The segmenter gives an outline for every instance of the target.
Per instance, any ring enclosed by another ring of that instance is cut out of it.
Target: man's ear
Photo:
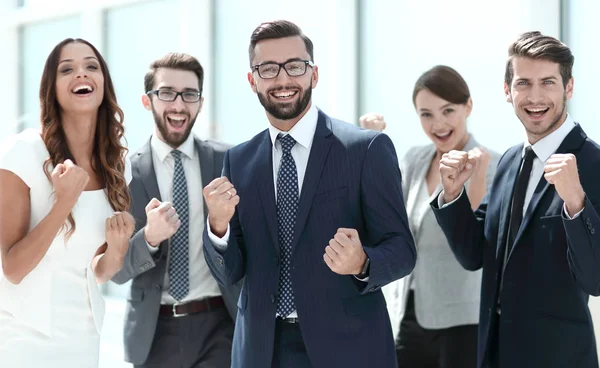
[[[150,100],[150,98],[147,94],[143,94],[141,98],[142,104],[146,110],[151,111],[152,109],[152,104]]]

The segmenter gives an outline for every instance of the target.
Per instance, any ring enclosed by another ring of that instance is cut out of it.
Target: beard
[[[165,142],[166,143],[173,148],[179,147],[182,143],[186,141],[189,136],[194,125],[197,117],[200,111],[192,118],[189,112],[181,111],[169,110],[165,110],[162,117],[158,114],[152,105],[152,113],[157,127]],[[187,121],[187,125],[186,129],[182,132],[169,132],[167,117],[166,116],[171,113],[175,113],[185,115]]]
[[[274,117],[281,120],[288,120],[296,118],[304,111],[311,101],[312,91],[312,79],[309,88],[305,90],[298,91],[299,97],[296,102],[290,103],[284,103],[273,101],[273,97],[271,97],[270,92],[285,89],[283,86],[269,90],[265,93],[257,92],[258,98],[261,104],[268,113]]]

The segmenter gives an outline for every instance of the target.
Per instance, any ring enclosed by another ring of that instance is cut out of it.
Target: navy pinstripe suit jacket
[[[396,367],[396,358],[391,326],[381,287],[410,273],[415,265],[416,252],[406,215],[401,185],[401,175],[394,146],[385,134],[364,130],[350,124],[333,119],[320,111],[302,189],[294,234],[291,275],[296,305],[303,337],[311,363],[315,367]],[[231,231],[227,249],[223,254],[212,245],[205,229],[204,250],[207,262],[216,279],[223,285],[233,284],[246,276],[239,300],[231,367],[271,367],[273,352],[279,269],[279,251],[272,162],[272,147],[268,129],[249,141],[231,149],[225,156],[223,172],[235,186],[241,199],[230,225]],[[369,282],[362,282],[349,275],[339,275],[331,271],[323,260],[324,250],[338,228],[356,228],[370,261]]]

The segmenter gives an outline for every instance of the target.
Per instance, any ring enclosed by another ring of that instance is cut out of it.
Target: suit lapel
[[[306,222],[313,198],[316,192],[325,163],[333,140],[328,138],[332,134],[331,127],[331,122],[328,117],[323,112],[319,110],[317,125],[314,138],[311,149],[299,200],[299,204],[292,245],[292,252],[294,251]]]
[[[522,151],[521,149],[522,145],[514,148],[514,151],[511,158],[508,159],[512,161],[509,168],[509,172],[507,176],[507,185],[504,186],[504,192],[502,197],[498,233],[499,233],[498,242],[496,246],[496,257],[497,259],[502,256],[505,245],[510,219],[510,215],[512,200],[512,196],[517,177],[521,164],[522,157],[521,156]]]
[[[260,145],[258,150],[257,173],[255,182],[259,189],[260,197],[260,203],[262,206],[269,231],[272,241],[278,255],[280,252],[277,233],[277,216],[275,198],[273,171],[272,144],[268,129],[263,134],[264,136],[263,141]]]
[[[530,223],[537,208],[543,196],[549,189],[550,185],[542,175],[524,215],[523,221],[515,238],[515,243],[510,255],[513,253],[515,248],[519,245],[519,241],[524,231]],[[573,153],[581,147],[587,137],[585,133],[579,125],[577,124],[565,138],[556,151],[556,153]],[[562,206],[560,210],[562,214]]]
[[[212,180],[214,176],[214,152],[212,148],[207,144],[203,142],[199,139],[195,137],[195,145],[199,155],[199,161],[201,173],[202,185],[203,188],[207,186]],[[203,197],[204,219],[205,222],[208,214],[208,209]]]
[[[137,165],[133,165],[133,175],[140,178],[147,193],[149,199],[156,198],[160,201],[162,201],[157,181],[153,163],[153,158],[150,139],[145,146],[137,153]]]

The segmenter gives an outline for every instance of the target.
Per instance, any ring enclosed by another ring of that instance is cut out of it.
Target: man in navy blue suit
[[[459,262],[468,270],[483,268],[478,354],[480,367],[540,368],[599,367],[593,325],[587,304],[590,295],[600,295],[600,220],[598,213],[600,202],[600,147],[588,138],[581,127],[567,114],[566,103],[573,95],[572,69],[574,58],[569,48],[557,39],[534,32],[524,34],[510,46],[505,76],[505,95],[525,128],[527,141],[509,149],[500,160],[492,186],[478,210],[473,213],[462,187],[470,175],[472,166],[467,153],[454,151],[444,155],[440,163],[443,191],[432,203],[438,220]]]
[[[408,225],[401,187],[401,175],[394,147],[387,135],[362,129],[330,117],[312,105],[311,92],[318,82],[318,67],[313,63],[313,44],[294,23],[286,21],[262,23],[251,35],[249,83],[266,112],[270,127],[249,141],[231,149],[224,158],[223,177],[215,180],[203,190],[209,212],[204,251],[211,271],[221,284],[230,285],[245,277],[239,301],[232,356],[232,367],[396,367],[394,340],[381,287],[410,273],[415,264],[416,250]]]

